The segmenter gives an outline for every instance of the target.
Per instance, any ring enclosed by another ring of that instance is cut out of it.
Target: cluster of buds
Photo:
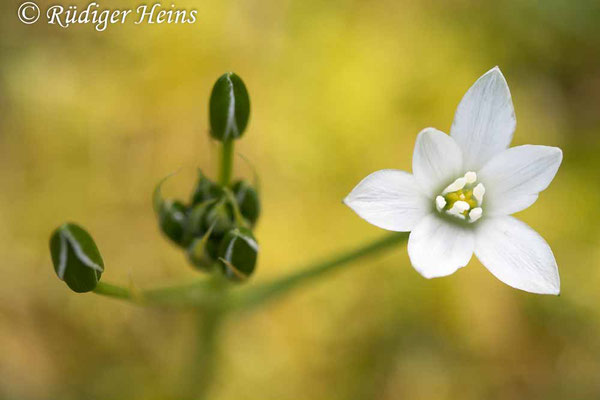
[[[231,280],[244,280],[254,271],[258,250],[258,246],[252,232],[260,213],[260,205],[257,191],[246,180],[240,180],[227,187],[223,187],[212,181],[201,172],[188,204],[172,199],[163,200],[160,188],[162,182],[155,188],[154,205],[161,231],[174,243],[184,249],[191,264],[200,270],[213,271],[216,265]]]
[[[162,198],[161,189],[164,178],[156,187],[153,198],[153,202],[160,229],[172,242],[184,249],[191,264],[197,269],[222,274],[233,281],[244,281],[254,272],[259,247],[252,232],[260,213],[260,204],[257,189],[244,179],[231,182],[234,140],[241,138],[247,126],[250,112],[250,101],[244,82],[235,73],[226,73],[217,80],[211,93],[209,113],[211,137],[222,143],[219,181],[213,181],[200,172],[189,202]],[[95,289],[104,270],[104,264],[99,251],[91,236],[81,227],[75,224],[63,224],[51,235],[50,250],[56,274],[75,292],[87,292]]]

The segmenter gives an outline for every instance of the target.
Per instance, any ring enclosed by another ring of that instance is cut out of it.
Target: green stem
[[[220,169],[219,182],[222,187],[228,187],[230,183],[232,174],[233,163],[234,143],[234,139],[227,139],[223,141],[222,146],[220,165]]]
[[[133,302],[142,305],[186,306],[193,307],[200,307],[210,305],[218,295],[212,287],[212,283],[208,280],[200,280],[194,282],[182,285],[168,287],[143,290],[119,286],[104,282],[99,282],[93,292],[97,294]]]
[[[191,352],[192,356],[187,375],[188,379],[187,386],[187,393],[188,398],[198,400],[207,398],[214,378],[217,374],[218,360],[218,352],[219,334],[221,323],[226,314],[225,307],[228,284],[221,278],[215,278],[210,281],[211,289],[216,295],[213,300],[203,309],[195,313],[196,333],[194,344],[195,349]]]
[[[99,281],[94,293],[142,304],[152,304],[196,307],[195,313],[197,333],[191,358],[183,393],[187,398],[199,400],[206,399],[217,371],[219,333],[222,321],[229,311],[237,309],[241,311],[249,310],[280,297],[294,289],[308,283],[349,263],[392,247],[407,240],[409,233],[393,233],[351,251],[342,253],[322,262],[312,264],[293,273],[265,284],[247,288],[231,293],[227,290],[229,285],[224,278],[217,275],[210,279],[191,283],[186,285],[147,290],[139,290],[132,286],[130,289]]]
[[[102,282],[98,282],[98,286],[92,291],[97,294],[115,298],[128,300],[132,299],[132,297],[129,289],[108,283]]]
[[[324,261],[311,264],[279,279],[260,285],[254,285],[234,291],[225,299],[219,290],[215,290],[214,285],[210,280],[204,280],[185,285],[156,289],[136,291],[106,283],[100,282],[94,292],[101,295],[137,302],[141,304],[152,304],[183,307],[210,307],[217,298],[224,307],[242,309],[247,310],[279,297],[298,287],[308,283],[351,262],[361,259],[387,249],[404,242],[408,239],[408,232],[389,234],[376,240],[351,251],[345,252]]]
[[[190,399],[206,399],[210,389],[211,383],[216,375],[217,361],[218,354],[219,328],[224,314],[220,310],[211,308],[205,312],[197,312],[196,316],[197,332],[195,340],[195,350],[192,354],[194,355],[191,365],[188,369],[189,382],[188,395]]]
[[[408,232],[401,232],[387,235],[370,243],[349,252],[345,252],[319,263],[309,265],[304,268],[299,269],[299,271],[265,284],[240,290],[232,300],[232,307],[244,310],[252,309],[261,304],[278,298],[295,288],[308,283],[325,274],[333,271],[344,265],[373,254],[396,245],[407,240],[408,236]]]

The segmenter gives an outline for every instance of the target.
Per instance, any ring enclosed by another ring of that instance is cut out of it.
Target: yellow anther
[[[457,201],[460,200],[458,192],[451,192],[453,193],[448,193],[445,197],[448,205],[449,203],[451,208],[451,204],[452,204]]]

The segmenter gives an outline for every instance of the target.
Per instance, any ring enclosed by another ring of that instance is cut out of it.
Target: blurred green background
[[[450,277],[426,281],[411,268],[404,246],[348,267],[242,318],[228,321],[221,336],[220,367],[210,398],[219,399],[600,399],[600,107],[600,3],[596,1],[397,1],[237,0],[177,1],[175,6],[199,9],[195,25],[117,25],[99,33],[87,24],[64,29],[41,22],[24,26],[15,15],[20,2],[9,0],[0,4],[0,273],[0,399],[173,399],[183,379],[194,332],[192,313],[143,308],[91,294],[75,295],[53,274],[47,244],[51,230],[64,221],[77,221],[95,237],[106,263],[104,281],[150,288],[197,278],[181,253],[158,233],[150,202],[152,187],[163,176],[181,168],[181,173],[164,187],[167,194],[186,198],[199,166],[215,176],[216,148],[208,139],[207,100],[213,83],[224,71],[235,70],[246,82],[253,104],[250,128],[237,148],[260,173],[264,211],[256,234],[262,246],[258,269],[249,285],[283,275],[302,264],[383,234],[340,203],[342,198],[368,173],[387,167],[409,170],[416,133],[430,125],[448,132],[457,103],[471,84],[492,66],[499,64],[511,87],[518,123],[513,144],[544,144],[562,147],[565,156],[557,177],[533,207],[517,215],[548,240],[558,261],[562,282],[561,297],[537,296],[514,290],[496,280],[476,260]],[[107,0],[100,6],[116,8],[135,7],[139,2]],[[251,168],[238,158],[236,175],[251,177]],[[87,2],[73,0],[64,5],[86,6]]]

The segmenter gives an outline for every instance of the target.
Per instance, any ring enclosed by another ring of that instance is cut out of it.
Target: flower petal
[[[556,262],[553,254],[549,246],[543,238],[526,224],[513,217],[505,216],[480,221],[475,237],[475,254],[484,266],[497,278],[511,287],[538,294],[560,294],[560,280]]]
[[[361,181],[343,201],[362,218],[374,225],[384,229],[395,231],[409,231],[426,215],[430,212],[432,206],[430,200],[422,193],[413,176],[405,171],[387,169],[374,172]]]
[[[484,210],[487,215],[508,215],[525,209],[534,203],[538,197],[538,193],[546,189],[554,177],[562,160],[562,151],[556,147],[533,145],[524,145],[507,149],[494,157],[478,173],[480,181],[485,185],[486,193],[484,200]]]
[[[463,97],[456,111],[451,130],[451,135],[463,151],[465,169],[477,171],[489,159],[509,146],[516,126],[516,120],[510,92],[506,81],[499,68],[495,67],[479,78]]]
[[[413,173],[418,183],[430,198],[434,197],[446,186],[454,181],[457,177],[463,173],[462,168],[463,163],[461,150],[452,138],[446,134],[434,128],[427,128],[419,133],[415,145],[412,164]]]
[[[433,212],[420,222],[410,234],[408,244],[408,254],[414,268],[426,278],[432,278],[450,275],[458,269],[467,265],[473,253],[474,245],[474,238],[473,231],[463,226],[446,221]]]

